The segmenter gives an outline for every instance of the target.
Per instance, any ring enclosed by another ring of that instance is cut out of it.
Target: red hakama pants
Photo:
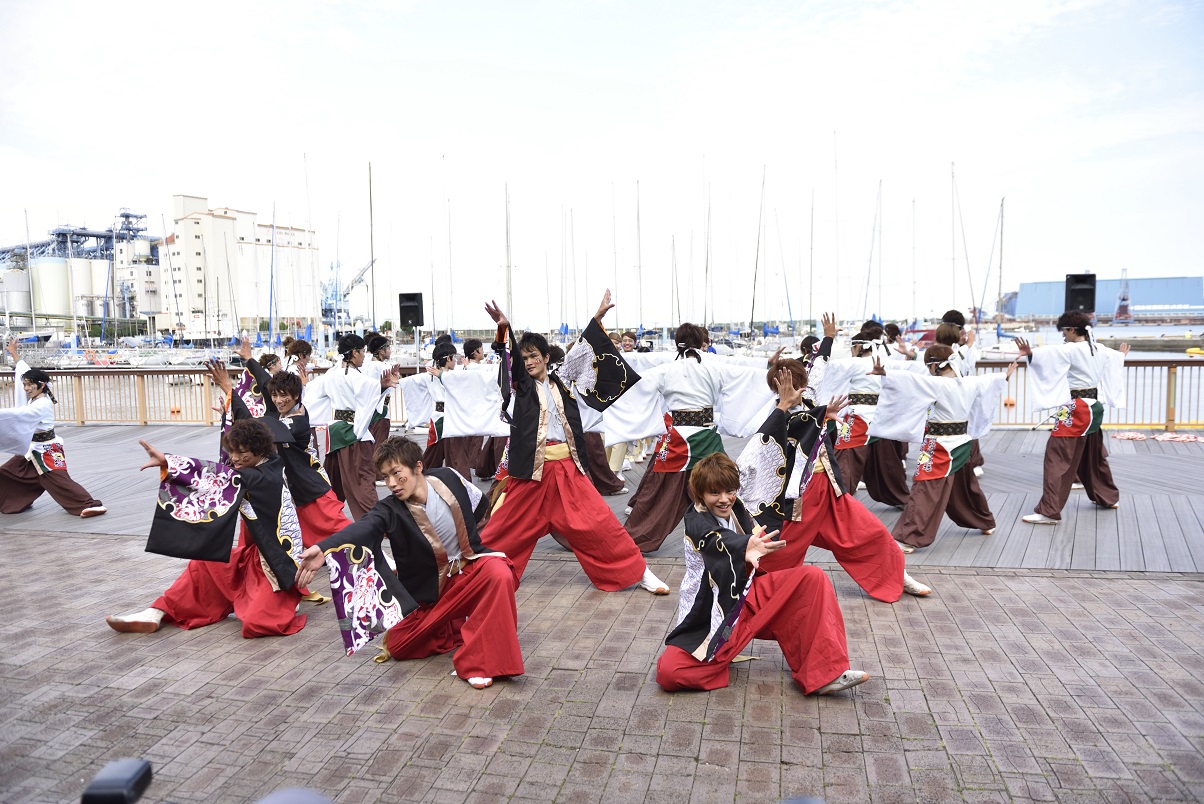
[[[579,471],[571,458],[559,460],[545,460],[541,481],[509,477],[504,499],[480,534],[482,542],[491,549],[505,553],[511,560],[520,579],[539,538],[554,530],[566,540],[591,582],[602,591],[615,591],[629,587],[641,580],[647,565],[642,554],[587,477]]]
[[[306,616],[295,614],[302,595],[293,588],[274,591],[261,566],[259,549],[252,543],[248,543],[244,524],[240,544],[233,549],[229,563],[191,560],[182,575],[150,606],[165,612],[164,620],[171,622],[186,630],[205,626],[224,620],[232,611],[242,623],[242,636],[246,638],[295,634],[306,625]],[[292,578],[279,580],[291,584]]]
[[[702,661],[680,648],[669,645],[657,661],[657,683],[666,691],[689,690],[714,690],[728,686],[731,663],[753,638],[777,641],[795,680],[808,694],[832,681],[849,668],[844,622],[831,583],[818,567],[802,566],[756,576],[745,600],[744,608],[728,640],[716,653],[712,661]]]
[[[519,581],[511,562],[502,556],[483,556],[467,562],[461,571],[448,579],[437,602],[420,608],[389,629],[385,637],[385,646],[392,658],[399,660],[422,658],[455,650],[453,665],[459,678],[514,676],[525,672],[517,635],[517,618],[515,594]]]
[[[808,484],[802,498],[800,520],[785,522],[780,535],[786,546],[763,557],[759,566],[762,571],[772,573],[802,565],[810,545],[830,550],[842,567],[870,597],[889,603],[897,601],[902,595],[905,558],[891,534],[880,521],[848,492],[837,496],[826,474],[817,473]]]
[[[351,522],[344,512],[344,506],[332,490],[328,490],[325,494],[311,502],[296,508],[301,531],[303,547],[308,548],[348,526]]]

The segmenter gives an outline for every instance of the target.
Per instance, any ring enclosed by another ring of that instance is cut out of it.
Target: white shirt
[[[462,557],[454,519],[449,506],[437,493],[431,483],[427,479],[427,498],[424,508],[427,516],[438,537],[444,546],[449,561],[453,561]]]

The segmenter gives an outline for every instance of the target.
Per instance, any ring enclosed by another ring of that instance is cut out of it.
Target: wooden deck
[[[933,545],[908,557],[909,567],[939,566],[1109,571],[1204,572],[1204,443],[1136,442],[1108,439],[1112,469],[1123,496],[1119,510],[1098,509],[1080,492],[1073,492],[1059,526],[1030,526],[1020,520],[1038,501],[1046,431],[996,430],[981,444],[986,463],[982,484],[999,524],[992,536],[957,528],[946,518]],[[137,471],[145,457],[137,439],[146,439],[164,451],[203,457],[217,456],[217,429],[209,426],[61,426],[72,475],[109,507],[109,514],[85,521],[69,516],[45,495],[26,513],[0,517],[0,530],[61,532],[68,539],[72,533],[110,534],[116,537],[142,538],[148,533],[158,473]],[[862,492],[857,496],[890,527],[900,514],[896,509],[873,502]],[[680,555],[680,528],[655,555],[667,557]],[[621,519],[627,496],[606,498]],[[812,550],[811,561],[831,561],[827,551]],[[737,454],[742,445],[738,440],[726,439],[729,454]],[[540,550],[560,550],[550,539],[541,542]],[[627,476],[632,490],[640,475],[639,468]]]

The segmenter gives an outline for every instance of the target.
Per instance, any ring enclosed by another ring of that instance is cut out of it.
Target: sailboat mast
[[[617,230],[614,187],[612,182],[612,248],[614,279],[613,289],[615,298],[619,297],[618,275],[617,264]],[[619,318],[616,314],[616,329],[622,332],[622,327],[618,324]]]
[[[513,315],[512,296],[512,275],[511,252],[510,219],[510,206],[508,190],[508,182],[505,185],[505,212],[506,234],[506,309],[507,315]]]
[[[759,263],[759,253],[763,220],[764,193],[766,173],[766,169],[763,164],[763,174],[758,219],[758,229],[756,253],[754,259],[754,270],[752,290],[752,301],[750,310],[749,325],[750,333],[753,327],[753,323],[755,316],[755,309],[757,282]]]
[[[814,296],[813,285],[814,269],[814,188],[811,195],[810,224],[809,272],[808,285],[808,295],[809,301],[808,318],[814,328],[813,302]]]
[[[956,266],[956,186],[955,182],[954,163],[951,162],[951,278],[950,290],[952,297],[952,304],[955,309],[957,305],[956,280],[957,273]]]
[[[448,276],[447,276],[449,291],[449,330],[454,331],[454,290],[455,284],[452,272],[452,225],[450,197],[447,200],[448,234]]]
[[[1005,198],[1001,198],[1000,211],[1000,257],[998,286],[997,321],[1003,322],[1003,249],[1004,206]]]
[[[368,166],[369,211],[370,275],[370,300],[371,329],[377,328],[376,304],[375,266],[374,245],[374,225],[372,179],[372,167],[369,161]]]
[[[644,321],[643,312],[642,258],[642,246],[640,222],[640,206],[639,183],[637,179],[636,184],[637,220],[637,273],[638,295],[638,313],[639,317],[637,329],[642,330]]]

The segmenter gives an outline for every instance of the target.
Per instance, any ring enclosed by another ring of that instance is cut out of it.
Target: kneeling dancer
[[[829,694],[866,682],[869,674],[850,669],[843,619],[831,584],[822,570],[814,566],[799,566],[767,574],[757,571],[760,560],[785,546],[775,531],[768,533],[755,526],[737,495],[740,479],[739,467],[723,453],[715,453],[696,463],[689,482],[696,502],[686,513],[684,547],[687,570],[682,585],[676,625],[666,639],[666,649],[657,662],[657,682],[665,691],[719,689],[728,686],[730,666],[753,638],[777,640],[793,677],[806,693]]]
[[[482,506],[481,491],[449,467],[423,471],[421,447],[406,438],[392,437],[378,447],[373,457],[391,495],[383,499],[360,520],[303,552],[297,583],[304,585],[312,580],[327,553],[339,622],[348,622],[352,635],[344,634],[349,654],[371,638],[371,626],[377,621],[389,626],[377,661],[415,659],[453,651],[455,674],[477,689],[491,686],[495,677],[520,675],[525,671],[518,642],[515,591],[520,581],[509,558],[486,547],[478,534],[474,509]],[[387,535],[398,566],[394,569],[383,559],[382,542]]]
[[[193,559],[174,583],[145,610],[105,618],[115,631],[143,633],[156,632],[164,620],[187,630],[219,622],[232,613],[241,621],[243,638],[294,634],[304,627],[307,617],[295,613],[302,596],[295,586],[296,560],[301,551],[301,535],[292,498],[285,481],[285,470],[267,426],[257,419],[236,420],[223,439],[232,467],[182,456],[166,456],[145,441],[139,441],[149,456],[142,469],[157,467],[161,473],[160,493],[147,551]],[[232,528],[241,520],[239,545],[231,550]]]

